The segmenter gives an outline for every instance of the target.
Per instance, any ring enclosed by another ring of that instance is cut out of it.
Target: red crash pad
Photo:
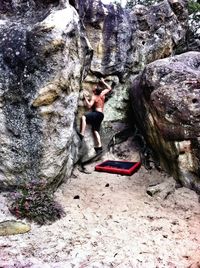
[[[131,175],[139,169],[141,165],[141,162],[137,162],[119,161],[111,160],[107,160],[103,162],[102,163],[95,166],[95,171],[113,173],[115,173],[123,175]]]

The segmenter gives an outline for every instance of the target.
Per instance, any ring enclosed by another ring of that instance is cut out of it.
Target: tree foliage
[[[188,50],[194,50],[199,51],[200,49],[200,5],[197,1],[193,0],[189,0],[188,3],[189,20],[188,22],[189,26],[187,39],[188,43]]]
[[[193,0],[189,0],[188,3],[188,8],[189,14],[191,14],[195,13],[195,14],[199,12],[200,12],[200,3],[197,2]]]

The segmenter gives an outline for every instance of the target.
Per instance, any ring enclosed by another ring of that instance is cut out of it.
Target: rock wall
[[[140,77],[135,80],[133,87],[131,91],[133,109],[137,123],[146,139],[158,156],[162,166],[166,170],[185,186],[200,192],[200,138],[200,97],[199,93],[200,87],[200,52],[187,52],[187,53],[169,58],[158,60],[146,66]]]
[[[22,185],[33,180],[41,180],[55,188],[65,178],[69,177],[75,164],[79,157],[80,142],[76,133],[78,119],[84,111],[82,100],[79,96],[79,92],[83,87],[90,92],[92,87],[98,80],[98,76],[104,76],[110,84],[115,84],[112,95],[106,103],[105,112],[103,143],[126,121],[129,99],[128,90],[134,77],[143,69],[145,65],[157,59],[164,58],[171,55],[175,46],[184,38],[187,25],[187,12],[182,1],[177,7],[177,1],[165,1],[151,7],[137,6],[131,11],[124,10],[119,5],[103,5],[100,1],[94,0],[78,1],[56,0],[2,0],[0,7],[0,36],[2,41],[0,45],[0,115],[1,119],[0,136],[0,187],[7,185]]]
[[[80,84],[90,63],[91,52],[83,33],[77,12],[68,2],[62,3],[58,1],[15,1],[1,1],[0,11],[2,16],[0,23],[0,35],[1,39],[0,50],[0,144],[0,186],[11,185],[22,185],[32,180],[41,180],[56,187],[64,177],[68,177],[77,158],[79,141],[75,134],[74,126],[79,94]]]
[[[112,96],[108,100],[105,107],[105,116],[102,129],[103,143],[106,144],[108,137],[112,136],[115,132],[124,127],[127,122],[127,118],[129,99],[129,89],[134,78],[148,63],[158,59],[167,57],[173,54],[174,48],[184,39],[187,27],[187,12],[184,1],[163,1],[158,4],[147,7],[140,5],[135,6],[132,10],[123,9],[120,5],[103,5],[99,0],[88,0],[84,1],[76,1],[75,7],[78,11],[85,29],[86,34],[93,50],[93,56],[90,69],[88,75],[84,81],[83,88],[90,92],[94,84],[98,82],[98,76],[104,76],[109,83],[114,86]],[[82,107],[83,103],[81,101],[80,105],[82,114]]]

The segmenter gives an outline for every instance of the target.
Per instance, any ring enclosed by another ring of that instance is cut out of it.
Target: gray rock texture
[[[57,186],[64,177],[68,177],[76,160],[79,146],[79,141],[75,133],[74,125],[78,101],[80,85],[87,67],[90,62],[91,53],[86,40],[82,32],[79,17],[76,11],[68,2],[62,3],[57,1],[6,1],[2,2],[0,10],[2,17],[0,25],[0,35],[1,39],[0,50],[0,133],[0,183],[1,187],[8,185],[21,185],[32,180],[42,180],[53,186]]]
[[[108,82],[113,86],[113,91],[105,106],[105,115],[102,134],[104,138],[105,145],[109,136],[110,138],[115,132],[124,127],[124,123],[127,123],[127,118],[129,98],[128,90],[134,77],[149,63],[155,60],[172,55],[174,49],[180,41],[184,40],[187,27],[187,12],[184,1],[163,1],[158,4],[147,7],[141,5],[137,5],[131,10],[124,9],[119,5],[103,5],[99,0],[87,0],[85,1],[77,1],[74,5],[78,11],[85,29],[85,32],[93,50],[93,56],[90,69],[88,75],[84,81],[83,88],[90,92],[94,85],[98,80],[98,76],[104,76]],[[81,115],[83,111],[82,107],[83,103],[81,101],[79,111]]]
[[[195,190],[200,191],[200,169],[199,171],[200,161],[199,141],[200,133],[200,97],[199,93],[200,87],[200,52],[188,52],[183,54],[169,58],[159,60],[147,65],[139,78],[135,81],[131,92],[132,102],[132,106],[136,121],[146,139],[158,156],[163,167],[184,185]]]
[[[172,1],[164,1],[152,6],[148,7],[141,5],[134,6],[133,10],[128,10],[124,9],[119,5],[103,5],[99,0],[88,0],[84,1],[79,0],[77,5],[79,13],[86,30],[87,36],[92,46],[94,53],[90,69],[93,74],[112,75],[116,75],[121,79],[127,76],[127,74],[137,72],[148,63],[161,58],[171,55],[174,47],[179,41],[185,37],[185,30],[187,27],[187,12],[183,2],[180,1],[179,9]]]
[[[0,23],[0,122],[0,187],[22,185],[33,180],[37,180],[45,182],[52,187],[56,188],[64,178],[69,178],[74,165],[80,157],[80,142],[76,133],[78,121],[84,110],[80,92],[83,87],[91,94],[91,88],[98,80],[98,76],[103,76],[113,87],[113,92],[106,104],[104,125],[103,144],[119,129],[126,124],[129,99],[128,89],[133,79],[148,63],[171,55],[178,43],[184,39],[187,26],[187,13],[183,1],[178,6],[171,2],[165,1],[147,8],[138,4],[132,11],[123,10],[119,5],[103,5],[100,1],[94,0],[79,1],[55,0],[1,0],[0,11],[1,18]],[[88,144],[89,152],[92,145]]]

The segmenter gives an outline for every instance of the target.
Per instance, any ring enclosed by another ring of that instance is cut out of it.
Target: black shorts
[[[89,112],[85,114],[86,118],[86,123],[91,125],[92,126],[92,130],[95,131],[99,131],[100,129],[101,122],[102,122],[104,118],[104,114],[101,112],[95,111],[91,111],[93,112]]]

